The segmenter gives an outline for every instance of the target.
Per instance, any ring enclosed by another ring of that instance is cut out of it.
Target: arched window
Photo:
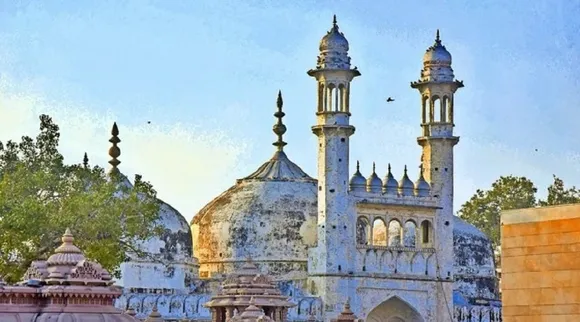
[[[432,97],[431,108],[432,118],[433,122],[440,122],[441,120],[441,100],[438,95],[437,97],[436,95]]]
[[[394,219],[389,222],[388,233],[388,246],[401,246],[401,225],[399,221],[395,219]]]
[[[356,231],[356,236],[357,244],[360,245],[369,245],[370,243],[370,227],[369,223],[367,219],[363,217],[359,217],[357,220]]]
[[[431,121],[430,117],[429,119],[430,113],[430,101],[428,96],[424,96],[422,100],[422,123],[427,123]]]
[[[372,235],[373,240],[372,244],[376,246],[387,246],[387,235],[385,222],[380,218],[378,218],[374,220],[373,225],[373,232],[372,230],[373,237]]]
[[[440,113],[440,117],[442,122],[449,122],[448,115],[448,104],[449,100],[447,96],[444,96],[440,103],[441,109]]]
[[[327,95],[326,100],[325,111],[332,111],[334,106],[333,105],[334,98],[335,92],[336,89],[334,84],[331,83],[327,85],[327,89],[326,91]]]
[[[422,243],[425,244],[430,244],[431,242],[431,224],[428,220],[424,220],[421,224],[422,238]]]
[[[404,230],[403,245],[406,247],[410,247],[415,248],[416,246],[416,234],[417,226],[414,221],[410,220],[409,220],[405,223]]]
[[[339,84],[338,89],[338,93],[339,93],[338,97],[337,106],[337,111],[342,112],[346,112],[346,107],[345,96],[346,92],[344,84]]]
[[[323,83],[319,83],[318,88],[318,112],[323,112],[324,106],[325,93],[324,90],[324,85]]]

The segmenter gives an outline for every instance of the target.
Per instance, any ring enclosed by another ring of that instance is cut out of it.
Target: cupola
[[[431,188],[429,184],[425,179],[423,175],[423,167],[421,164],[420,171],[420,176],[416,183],[415,184],[415,195],[421,197],[425,197],[429,196],[430,192],[430,188]]]
[[[411,196],[414,194],[414,190],[415,186],[408,176],[407,171],[407,166],[405,165],[404,171],[404,175],[401,180],[400,180],[398,189],[400,194],[403,196]]]
[[[398,193],[398,181],[393,177],[391,170],[391,166],[389,162],[388,167],[388,172],[386,176],[383,181],[383,192],[390,195],[397,195]]]
[[[357,162],[356,171],[351,178],[349,182],[350,189],[348,190],[353,191],[365,191],[366,189],[366,181],[365,177],[361,174],[360,169],[360,164],[358,160]]]
[[[376,193],[380,193],[382,190],[382,180],[377,176],[376,171],[375,164],[373,161],[373,169],[372,173],[369,177],[366,182],[366,188],[368,192]]]

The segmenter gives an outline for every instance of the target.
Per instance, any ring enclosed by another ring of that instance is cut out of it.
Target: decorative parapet
[[[434,196],[429,196],[423,197],[412,195],[408,196],[387,194],[383,193],[376,193],[364,191],[350,191],[349,195],[353,197],[355,202],[359,205],[369,204],[370,205],[376,204],[377,205],[384,205],[407,206],[439,209],[438,202],[438,198]]]

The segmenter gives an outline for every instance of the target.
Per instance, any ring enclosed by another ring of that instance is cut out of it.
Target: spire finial
[[[111,171],[118,171],[118,170],[117,166],[122,162],[117,159],[120,156],[121,152],[117,144],[121,142],[122,141],[118,138],[119,132],[116,122],[114,122],[111,132],[112,136],[109,141],[109,142],[113,143],[109,150],[109,155],[112,159],[108,162],[112,167]]]
[[[373,162],[373,168],[372,166],[373,172],[374,173],[375,173],[376,167],[375,162]]]
[[[435,39],[436,44],[440,44],[441,42],[440,37],[440,33],[439,29],[437,29],[436,34],[436,41]]]
[[[404,168],[404,174],[407,175],[407,165],[405,165]]]
[[[83,159],[83,164],[84,168],[88,168],[89,163],[88,165],[88,163],[89,161],[87,153],[85,151]]]
[[[388,163],[388,173],[391,173],[391,165],[392,164]]]
[[[356,169],[358,173],[360,170],[360,163],[357,159],[357,162]]]
[[[336,14],[334,14],[333,17],[333,27],[336,27],[337,25],[337,21]]]
[[[283,101],[281,91],[279,90],[277,101],[277,106],[278,110],[274,115],[278,120],[276,124],[273,127],[273,132],[278,136],[278,140],[272,144],[277,147],[278,151],[283,151],[283,148],[287,143],[283,141],[283,134],[287,131],[286,126],[282,122],[282,118],[286,115],[282,110],[283,105]]]

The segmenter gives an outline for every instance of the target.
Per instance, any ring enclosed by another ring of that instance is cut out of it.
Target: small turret
[[[350,191],[365,191],[366,187],[366,181],[365,177],[361,174],[360,169],[360,164],[358,160],[357,162],[356,171],[353,175],[349,182]]]
[[[415,186],[408,176],[407,171],[407,166],[405,165],[404,171],[404,175],[401,180],[400,180],[398,189],[400,194],[403,196],[410,196],[414,195],[414,190]]]
[[[423,167],[421,164],[420,169],[420,176],[416,183],[415,184],[415,195],[419,197],[426,197],[430,195],[430,190],[431,188],[428,182],[424,179],[423,172]]]
[[[392,195],[397,195],[398,193],[398,181],[393,177],[391,170],[391,166],[389,162],[388,167],[388,172],[386,176],[383,181],[383,191],[385,194]]]
[[[375,170],[376,170],[375,164],[373,161],[373,169],[372,173],[369,177],[366,182],[366,188],[367,192],[378,193],[382,192],[382,181],[377,175]]]

